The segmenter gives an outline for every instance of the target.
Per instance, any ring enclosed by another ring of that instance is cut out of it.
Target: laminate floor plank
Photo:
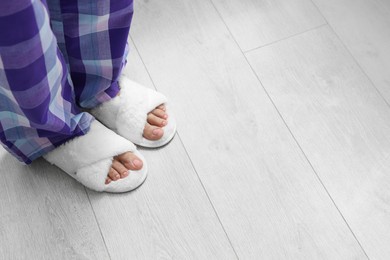
[[[247,57],[282,116],[335,202],[344,217],[369,257],[373,259],[387,259],[390,254],[390,212],[389,198],[390,194],[390,163],[389,159],[390,143],[390,109],[353,58],[330,28],[326,26],[248,53]]]
[[[35,160],[31,166],[24,166],[0,147],[0,173],[2,177],[0,183],[0,259],[110,259],[101,235],[84,187],[65,173],[41,159]]]
[[[247,51],[251,49],[257,48],[308,30],[317,27],[326,23],[321,14],[310,0],[275,0],[271,1],[265,0],[212,0],[221,15],[238,43],[243,51]]]
[[[359,0],[354,1],[350,0],[314,0],[314,1],[331,26],[370,78],[376,87],[387,101],[390,105],[390,29],[390,1],[386,0],[373,0],[369,1]]]

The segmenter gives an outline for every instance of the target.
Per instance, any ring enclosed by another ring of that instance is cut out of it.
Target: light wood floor
[[[125,73],[135,80],[167,94],[178,122],[178,136],[164,149],[142,150],[150,167],[148,179],[142,187],[131,193],[116,195],[92,192],[43,160],[38,160],[28,167],[21,165],[0,147],[0,259],[276,259],[390,259],[390,0],[169,0],[137,0],[130,39],[131,51]]]

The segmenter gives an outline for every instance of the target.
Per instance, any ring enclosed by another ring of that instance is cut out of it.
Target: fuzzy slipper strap
[[[162,94],[154,90],[145,87],[123,76],[120,79],[119,85],[121,86],[121,92],[119,97],[121,101],[118,113],[116,119],[116,128],[121,135],[138,144],[142,143],[143,137],[143,132],[147,119],[147,114],[158,106],[167,102],[167,98]]]
[[[45,159],[51,163],[56,165],[69,174],[72,175],[76,173],[78,169],[91,165],[103,160],[108,159],[112,160],[112,157],[128,151],[134,152],[137,148],[132,143],[118,135],[102,125],[99,121],[93,120],[88,133],[82,136],[76,137],[43,156]]]
[[[143,156],[137,151],[135,146],[129,141],[110,130],[97,121],[95,119],[91,124],[89,131],[85,135],[73,138],[64,144],[58,147],[54,150],[43,156],[46,160],[60,168],[88,188],[97,191],[102,191],[118,193],[119,192],[126,192],[134,189],[141,185],[145,180],[147,175],[147,165]],[[125,178],[105,184],[105,181],[114,156],[124,153],[129,151],[133,152],[137,157],[143,161],[143,166],[141,170],[135,171],[129,171],[129,175]]]
[[[166,97],[162,94],[154,90],[145,87],[129,79],[125,76],[121,76],[119,83],[121,90],[119,95],[108,101],[98,106],[89,112],[104,124],[125,138],[138,145],[151,148],[160,147],[168,143],[174,136],[176,132],[176,122],[174,116],[170,112]],[[147,114],[162,104],[164,104],[169,115],[168,124],[163,127],[164,133],[163,137],[157,140],[149,140],[143,137],[143,133],[145,125],[147,122]]]

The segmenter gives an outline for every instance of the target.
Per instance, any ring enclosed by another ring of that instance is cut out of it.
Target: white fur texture
[[[107,192],[118,193],[130,191],[140,186],[145,180],[147,176],[147,164],[145,163],[145,159],[137,150],[133,153],[143,161],[143,166],[141,170],[137,171],[128,171],[129,175],[122,179],[116,181],[112,181],[107,185],[105,184],[105,180],[107,176],[108,170],[111,166],[112,162],[112,159],[105,159],[93,164],[82,168],[78,170],[75,177],[78,181],[91,189],[101,192],[103,191]]]
[[[144,157],[137,151],[135,145],[107,128],[95,119],[91,124],[90,129],[86,134],[72,139],[43,156],[49,162],[57,166],[74,178],[90,189],[97,191],[116,192],[124,192],[132,190],[141,185],[146,178],[147,172],[147,166]],[[134,152],[143,162],[143,166],[141,170],[137,171],[129,171],[128,177],[116,181],[112,181],[109,185],[104,184],[114,156],[121,154],[129,151]]]
[[[176,122],[173,116],[169,114],[168,124],[164,128],[164,135],[161,139],[154,141],[149,140],[143,137],[143,132],[147,119],[147,114],[161,104],[165,104],[168,112],[167,98],[164,95],[151,89],[145,87],[131,80],[124,76],[121,76],[119,83],[121,90],[120,95],[107,102],[106,102],[91,110],[91,113],[104,124],[125,138],[138,145],[146,147],[158,147],[166,144],[173,138],[176,132]]]

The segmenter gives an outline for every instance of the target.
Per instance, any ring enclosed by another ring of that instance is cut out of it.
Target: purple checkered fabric
[[[0,140],[4,148],[21,161],[27,164],[75,136],[84,135],[88,130],[93,117],[83,109],[92,108],[116,96],[119,90],[117,81],[127,54],[127,39],[133,12],[133,0],[13,0],[11,1],[0,1]]]

